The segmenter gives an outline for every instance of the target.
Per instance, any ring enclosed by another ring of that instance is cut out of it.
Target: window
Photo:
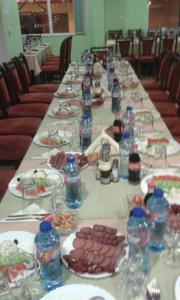
[[[43,34],[64,33],[83,32],[83,19],[82,21],[83,0],[17,0],[18,7],[20,19],[21,31],[22,34]]]

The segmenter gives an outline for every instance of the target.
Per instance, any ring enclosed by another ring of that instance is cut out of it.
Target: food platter
[[[31,255],[32,253],[33,255],[34,248],[34,244],[35,234],[29,232],[23,231],[10,231],[0,234],[0,271],[3,272],[8,279],[10,287],[14,287],[15,283],[13,279],[15,274],[16,275],[20,276],[21,273],[18,273],[22,271],[23,277],[25,278],[30,275],[34,273],[34,268],[32,268],[28,269],[28,265],[26,261],[26,259],[30,260],[29,262],[32,266]],[[5,247],[7,248],[5,252],[6,254],[4,260],[3,258],[3,254]],[[11,252],[12,250],[12,245],[14,245],[13,248],[13,252]],[[23,257],[25,257],[24,263],[23,261]],[[17,246],[14,243],[16,240]],[[10,249],[10,247],[7,247],[11,245],[11,250]],[[18,266],[17,270],[16,266]],[[14,265],[13,263],[14,260]]]
[[[140,109],[135,109],[132,111],[136,114],[135,115],[136,120],[144,122],[146,122],[146,118],[147,119],[151,116],[153,116],[153,119],[156,120],[160,118],[160,113],[157,111],[152,109],[150,110],[151,109],[141,108],[142,109],[138,108]]]
[[[156,149],[155,148],[159,145],[165,145],[166,149],[166,155],[171,155],[175,154],[180,151],[180,147],[179,143],[172,139],[168,139],[163,137],[160,137],[156,138],[147,138],[139,143],[138,148],[139,151],[146,154],[154,156],[155,154]]]
[[[65,145],[69,143],[72,136],[72,134],[70,131],[56,130],[52,130],[48,131],[45,131],[34,136],[33,141],[34,143],[40,146],[47,147],[57,147]]]
[[[86,227],[82,228],[78,231],[69,235],[66,239],[62,245],[62,260],[65,266],[72,272],[81,277],[88,278],[105,278],[110,276],[114,273],[119,271],[119,265],[122,258],[126,255],[126,251],[124,247],[124,237],[119,232],[115,231],[115,233],[101,232],[101,236],[105,237],[110,234],[112,238],[115,238],[115,240],[118,240],[116,246],[111,244],[107,245],[105,239],[100,241],[100,239],[95,241],[94,237],[85,239],[82,238],[84,233],[83,230],[93,230],[90,232],[94,232],[98,227],[103,225],[94,225],[91,227]],[[109,229],[113,229],[106,226],[102,226]]]
[[[69,284],[71,285],[66,285],[58,288],[54,290],[47,294],[42,298],[40,300],[66,300],[89,300],[93,298],[94,297],[99,297],[99,299],[106,300],[115,300],[115,298],[109,293],[105,290],[94,285],[82,284]]]
[[[73,98],[78,96],[78,94],[74,92],[69,92],[64,91],[60,92],[55,92],[54,95],[55,97],[60,98],[68,99],[69,98]]]
[[[64,118],[68,118],[73,117],[77,115],[79,111],[77,106],[71,105],[67,103],[62,103],[62,105],[58,105],[54,106],[48,111],[48,115],[52,117],[64,119]]]
[[[34,169],[26,172],[20,173],[14,176],[9,183],[8,187],[10,192],[16,196],[21,197],[22,197],[22,191],[20,185],[19,179],[23,178],[24,179],[31,179],[35,180],[35,185],[37,189],[38,195],[39,196],[41,197],[46,196],[51,194],[51,189],[54,184],[62,187],[64,183],[64,179],[63,175],[56,171],[48,169],[38,169],[34,170]],[[37,176],[35,175],[34,171],[38,171]]]
[[[178,276],[175,282],[175,300],[180,300],[180,276]]]
[[[47,162],[47,166],[51,169],[57,170],[62,172],[65,165],[67,157],[68,154],[72,154],[75,158],[81,169],[87,166],[89,162],[87,156],[86,156],[83,154],[76,152],[71,153],[69,152],[60,151],[54,155],[51,155],[51,156]]]
[[[173,203],[180,204],[180,175],[176,173],[171,170],[166,171],[166,173],[164,170],[160,171],[159,171],[153,174],[147,175],[146,178],[145,176],[141,182],[141,189],[144,194],[146,194],[148,190],[148,181],[151,180],[155,181],[156,187],[161,188],[164,190],[166,199],[167,199],[170,204],[175,204]]]

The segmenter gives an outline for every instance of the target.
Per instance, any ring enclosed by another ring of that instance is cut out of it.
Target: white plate
[[[64,258],[63,257],[64,255],[68,255],[72,249],[74,249],[73,245],[73,241],[76,237],[76,233],[72,233],[66,238],[62,245],[62,260],[67,269],[73,273],[81,277],[88,278],[97,278],[95,279],[101,278],[105,278],[110,276],[114,274],[113,273],[103,272],[99,274],[82,273],[78,273],[71,269],[68,269],[68,264]],[[120,271],[119,270],[119,267],[117,267],[115,271],[116,272]],[[117,234],[120,235],[120,233]],[[126,253],[127,255],[127,252]],[[120,261],[121,263],[121,260]]]
[[[144,112],[148,112],[152,113],[152,114],[154,118],[154,120],[156,120],[160,118],[160,113],[158,111],[151,109],[142,108],[140,109],[133,109],[133,111],[135,114],[136,116],[137,113]],[[141,120],[141,118],[137,118],[138,116],[138,114],[136,118],[140,120]]]
[[[19,173],[15,176],[13,177],[9,183],[8,187],[10,192],[16,196],[21,197],[22,197],[22,192],[16,189],[18,182],[17,178],[22,177],[32,177],[35,169],[22,173]],[[63,186],[64,182],[64,178],[63,175],[56,171],[48,169],[36,169],[46,173],[46,175],[51,176],[51,179],[53,179],[52,177],[54,174],[55,180],[56,181],[57,181],[57,177],[59,182],[60,179],[60,186]],[[51,190],[50,188],[45,191],[47,192],[41,193],[38,195],[41,197],[46,196],[51,194]]]
[[[175,283],[175,300],[180,300],[180,276],[178,276]]]
[[[16,238],[18,241],[18,247],[24,251],[25,251],[31,254],[33,253],[33,249],[34,245],[35,234],[33,233],[28,232],[24,231],[9,231],[0,234],[0,243],[2,243],[4,241],[9,240],[14,241]]]
[[[18,248],[30,254],[33,254],[34,250],[34,244],[35,234],[29,232],[23,231],[10,231],[0,234],[0,243],[2,243],[4,241],[9,240],[14,241],[15,239],[18,240]],[[27,275],[30,275],[33,271],[34,270],[29,270],[28,272],[27,270]],[[10,287],[14,287],[16,285],[13,283],[9,283]]]
[[[165,176],[176,176],[180,178],[180,175],[176,173],[171,170],[167,169],[165,172],[165,170],[154,172],[153,174],[145,176],[141,182],[140,186],[143,193],[146,194],[148,190],[148,186],[147,184],[148,180],[152,178],[154,176],[164,175]],[[173,203],[180,204],[180,194],[179,197],[175,196],[170,196],[166,191],[165,193],[165,197],[170,204],[175,204]]]
[[[174,140],[173,139],[169,139],[168,138],[169,142],[167,145],[167,149],[166,149],[168,157],[170,155],[171,155],[175,154],[180,151],[180,144]],[[138,146],[139,151],[143,153],[146,153],[150,155],[154,156],[155,152],[155,147],[153,146],[151,146],[147,148],[148,143],[148,139],[144,139],[146,140],[140,142]],[[162,137],[157,137],[158,138],[164,138]],[[156,136],[155,138],[156,140]],[[153,139],[153,136],[152,137]]]
[[[70,99],[78,96],[78,94],[74,92],[68,93],[70,95],[65,96],[67,95],[63,96],[62,97],[61,93],[66,93],[66,91],[61,91],[63,92],[55,92],[54,95],[55,97],[63,99]]]
[[[72,135],[73,134],[69,131],[63,132],[65,131],[59,130],[58,131],[58,135],[61,139],[62,136],[63,140],[65,137],[65,140],[63,144],[52,145],[52,146],[47,144],[43,144],[40,139],[42,137],[48,138],[48,131],[43,132],[39,134],[36,134],[33,139],[33,142],[38,145],[40,146],[47,147],[57,147],[62,146],[69,143],[69,141]]]
[[[61,105],[57,106],[55,106],[48,111],[48,115],[52,117],[61,119],[74,117],[75,116],[78,114],[78,107],[73,105],[70,105],[72,114],[71,115],[67,115],[59,116],[54,114],[57,112],[58,112]],[[62,105],[63,107],[63,104]]]
[[[106,300],[115,300],[115,298],[109,293],[105,290],[96,286],[92,285],[84,284],[69,284],[71,285],[66,285],[56,289],[47,294],[42,298],[40,300],[66,300],[88,300],[93,297],[97,296],[105,298],[103,299]]]

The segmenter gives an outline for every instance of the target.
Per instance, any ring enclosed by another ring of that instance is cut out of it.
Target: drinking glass
[[[10,266],[11,272],[13,275],[12,281],[16,287],[20,287],[21,289],[21,295],[22,299],[27,300],[39,300],[40,293],[39,293],[38,289],[34,288],[33,286],[34,282],[37,278],[38,272],[38,265],[34,253],[32,254],[26,253],[27,255],[31,257],[31,262],[28,266],[26,270],[22,270],[15,268],[15,265]]]
[[[178,245],[179,247],[180,237],[180,230],[176,224],[178,224],[180,217],[179,215],[170,215],[171,220],[168,221],[168,223],[166,231],[164,237],[166,241],[166,249],[163,253],[162,258],[163,258],[163,262],[171,268],[178,268],[180,265],[180,255],[177,251]]]
[[[141,251],[138,251],[137,254],[132,257],[133,258],[125,259],[120,266],[120,274],[118,283],[118,287],[120,292],[121,300],[128,299],[128,300],[137,299],[144,299],[145,290],[144,285],[145,275],[143,271],[142,272],[142,267],[143,259]]]
[[[160,160],[161,168],[166,168],[167,164],[167,145],[165,143],[161,143],[156,145],[155,146],[155,151],[154,156],[157,161]]]
[[[0,299],[4,300],[2,299],[5,297],[7,297],[7,299],[11,299],[11,291],[8,280],[3,273],[0,272]]]

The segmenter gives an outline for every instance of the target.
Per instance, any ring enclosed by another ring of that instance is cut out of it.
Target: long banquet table
[[[130,185],[126,180],[121,180],[117,183],[111,183],[108,185],[103,185],[98,181],[95,180],[95,166],[90,166],[81,170],[82,190],[83,205],[78,210],[80,221],[80,225],[91,225],[95,223],[103,224],[115,227],[122,233],[126,233],[126,224],[128,213],[127,195],[141,193],[140,186],[136,186]],[[180,268],[171,269],[162,262],[161,255],[151,255],[152,268],[147,280],[148,281],[154,277],[157,278],[161,291],[161,299],[166,300],[174,300],[174,290],[175,280],[180,272]],[[79,277],[64,269],[64,284],[76,283],[93,284],[105,289],[111,293],[117,300],[120,298],[118,287],[118,274],[102,279],[90,279]],[[107,96],[103,106],[93,110],[93,140],[101,134],[102,130],[113,124],[114,117],[111,111],[111,104],[110,97]],[[44,158],[40,159],[32,159],[41,155],[49,149],[32,143],[26,154],[26,155],[17,172],[21,172],[31,169],[42,168],[46,168],[47,166]],[[0,219],[8,215],[24,208],[24,201],[7,191],[0,205]],[[0,222],[0,232],[12,230],[25,230],[36,233],[38,229],[39,222]],[[50,117],[47,113],[38,131],[38,134],[44,130],[53,129],[62,129],[71,130],[73,125],[52,125],[57,119]],[[155,109],[147,94],[145,94],[140,82],[136,91],[144,94],[143,107],[146,108]],[[154,124],[154,128],[158,130],[162,130],[167,137],[171,136],[166,126],[160,117]],[[44,197],[40,200],[39,205],[47,211],[50,207],[50,197]],[[180,153],[168,158],[168,162],[174,164],[180,164]],[[122,110],[128,104],[132,104],[132,99],[127,94],[126,100],[122,98]],[[136,76],[129,65],[128,73],[128,77],[132,76],[137,80]],[[77,125],[74,128],[76,143],[79,138]],[[54,97],[51,107],[60,101],[57,97]],[[107,85],[106,78],[103,75],[102,84],[106,87]],[[136,108],[141,108],[141,102],[133,103]],[[59,88],[59,92],[65,89],[65,85],[62,83]],[[151,125],[147,125],[147,131],[152,130]],[[66,150],[68,146],[62,148]]]
[[[35,46],[25,51],[24,54],[26,58],[28,65],[30,71],[34,71],[33,72],[35,76],[40,74],[41,70],[41,66],[46,59],[51,55],[51,45],[49,44],[41,44],[37,46]]]

